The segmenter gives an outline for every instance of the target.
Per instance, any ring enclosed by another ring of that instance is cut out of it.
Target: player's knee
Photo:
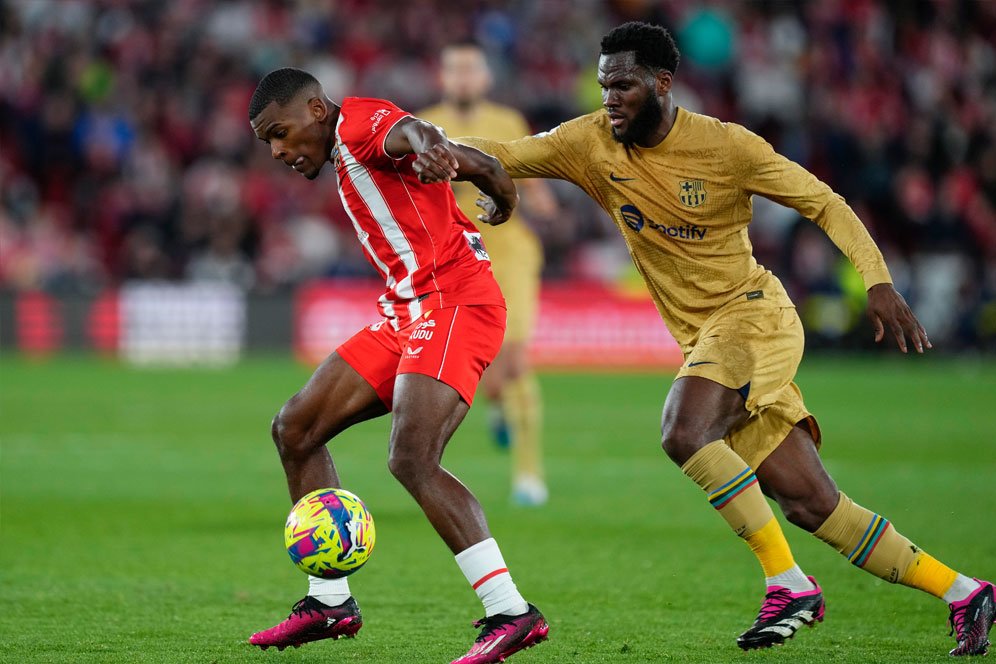
[[[310,452],[309,446],[305,432],[301,427],[297,426],[285,405],[274,417],[271,424],[271,436],[282,459],[294,459],[305,455]]]
[[[700,429],[679,423],[666,423],[662,428],[662,447],[665,452],[675,463],[682,465],[709,441],[705,440]]]
[[[411,489],[421,484],[430,473],[434,465],[420,455],[414,454],[408,451],[400,451],[392,446],[388,459],[388,467],[393,476],[405,487]]]

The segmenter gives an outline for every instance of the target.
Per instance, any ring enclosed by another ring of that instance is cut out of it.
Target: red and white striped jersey
[[[386,290],[378,302],[379,309],[396,329],[401,329],[430,309],[460,305],[484,304],[504,306],[504,300],[491,271],[490,261],[479,233],[458,208],[449,183],[421,184],[412,168],[414,154],[396,160],[386,153],[384,146],[389,131],[400,120],[411,115],[389,101],[371,98],[346,97],[343,101],[336,128],[332,159],[338,178],[339,193],[368,260],[386,280]]]

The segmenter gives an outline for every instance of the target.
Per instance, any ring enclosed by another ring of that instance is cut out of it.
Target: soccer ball
[[[341,489],[326,488],[314,491],[301,498],[292,509],[285,524],[284,538],[287,551],[296,566],[307,574],[322,578],[341,578],[352,574],[366,563],[374,547],[376,535],[373,518],[361,500],[351,492]]]

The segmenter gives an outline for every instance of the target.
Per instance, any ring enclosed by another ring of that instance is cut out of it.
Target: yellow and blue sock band
[[[889,527],[890,523],[886,518],[874,513],[869,524],[856,547],[847,555],[848,560],[853,564],[859,567],[863,567]]]
[[[753,471],[750,467],[746,467],[732,479],[714,491],[708,494],[708,499],[714,508],[718,510],[722,508],[748,488],[758,482]]]

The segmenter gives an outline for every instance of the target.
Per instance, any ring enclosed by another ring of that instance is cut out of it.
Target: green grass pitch
[[[310,644],[298,650],[259,652],[246,644],[247,635],[284,617],[307,586],[282,549],[282,524],[290,504],[268,430],[271,415],[308,375],[288,359],[252,359],[231,370],[131,370],[114,363],[82,359],[34,363],[5,356],[0,362],[0,481],[0,662],[446,662],[465,651],[475,635],[469,624],[482,610],[443,544],[385,467],[387,419],[356,427],[332,444],[346,485],[365,499],[378,522],[378,545],[369,565],[350,580],[367,622],[356,640]],[[763,591],[759,568],[750,553],[659,449],[657,425],[669,375],[543,374],[551,503],[541,510],[516,509],[507,503],[508,459],[486,437],[483,408],[474,409],[452,442],[444,462],[477,493],[521,591],[544,610],[552,626],[550,642],[515,656],[513,662],[947,662],[947,607],[926,595],[880,581],[849,566],[843,558],[798,529],[786,528],[799,563],[822,581],[828,601],[827,621],[780,649],[742,654],[733,640],[753,619]],[[833,477],[855,500],[893,520],[899,530],[941,559],[969,574],[996,578],[996,362],[915,358],[805,361],[798,380],[825,433],[824,459]]]

